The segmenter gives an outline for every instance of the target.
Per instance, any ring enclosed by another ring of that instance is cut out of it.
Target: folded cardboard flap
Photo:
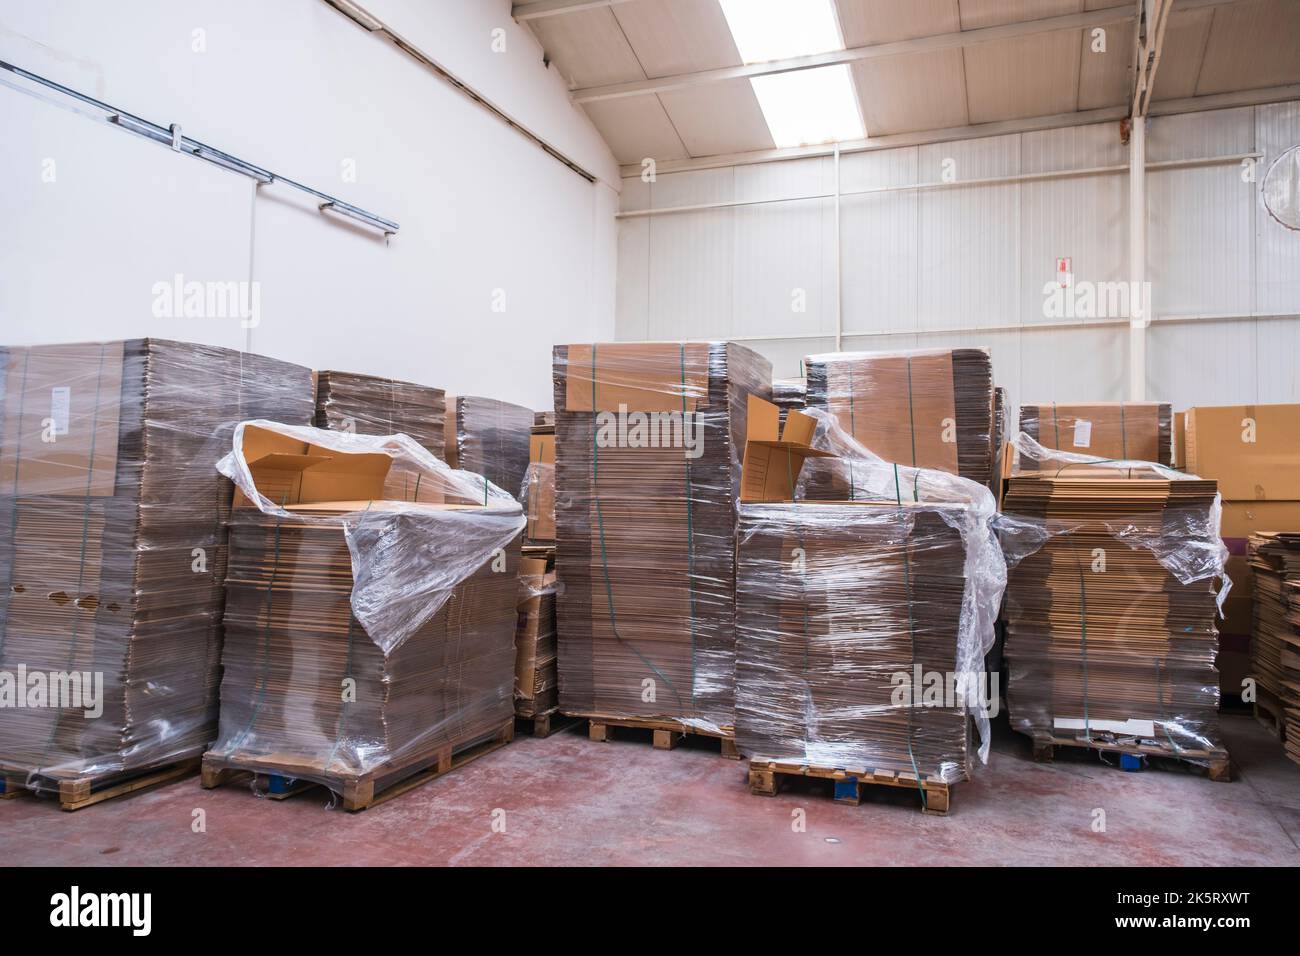
[[[243,454],[256,487],[261,494],[281,506],[306,506],[314,504],[368,501],[384,498],[385,482],[393,460],[387,454],[370,452],[353,454],[324,448],[249,424],[243,431]],[[233,508],[255,506],[240,490],[236,490]]]
[[[744,502],[782,502],[792,500],[796,481],[805,460],[810,457],[836,457],[833,453],[813,448],[810,443],[816,427],[816,420],[796,410],[789,410],[784,428],[780,429],[780,410],[777,406],[755,395],[749,395],[748,399],[746,443],[743,462],[740,500]]]

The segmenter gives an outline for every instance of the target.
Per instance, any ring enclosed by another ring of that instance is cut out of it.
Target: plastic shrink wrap
[[[406,434],[440,460],[445,458],[446,393],[441,389],[387,378],[335,370],[321,370],[317,375],[316,428],[381,436]]]
[[[215,736],[226,539],[232,487],[212,467],[229,446],[236,423],[246,417],[270,416],[305,424],[312,416],[311,370],[253,354],[165,340],[145,340],[7,348],[0,359],[3,418],[0,451],[0,700],[7,674],[13,694],[0,712],[0,758],[6,785],[55,790],[76,800],[117,778],[199,757]],[[68,706],[74,681],[82,706]],[[54,697],[33,698],[38,684]]]
[[[770,394],[770,364],[751,350],[733,343],[564,344],[555,348],[557,574],[565,587],[558,596],[561,711],[568,714],[664,720],[706,733],[729,736],[733,733],[735,654],[734,615],[736,508],[748,393]]]
[[[534,547],[553,547],[555,539],[555,429],[553,413],[538,413],[532,429],[529,448],[529,462],[520,493],[520,500],[528,519],[525,542]]]
[[[1230,586],[1223,573],[1227,552],[1219,537],[1220,503],[1215,484],[1152,462],[1105,459],[1047,449],[1022,432],[1013,442],[1021,466],[1009,480],[999,526],[1008,564],[1006,655],[1010,670],[1008,705],[1012,725],[1041,747],[1064,744],[1161,753],[1195,762],[1223,764],[1226,759],[1219,736],[1216,613]]]
[[[1255,678],[1258,708],[1271,714],[1283,733],[1286,752],[1293,761],[1300,763],[1300,532],[1257,532],[1249,538],[1249,562],[1254,575],[1254,599],[1251,653],[1251,674]]]
[[[516,634],[515,713],[524,718],[535,718],[555,711],[558,706],[558,687],[555,596],[559,588],[554,570],[547,567],[549,562],[544,558],[525,557],[521,560],[519,614]]]
[[[814,355],[804,358],[807,375],[807,407],[826,410],[846,433],[883,460],[956,474],[988,486],[993,478],[994,447],[992,366],[988,353],[982,349],[937,349],[893,352],[857,352]],[[811,497],[835,499],[851,496],[851,488],[808,489]]]
[[[990,688],[983,683],[983,657],[992,643],[1006,569],[993,528],[993,494],[983,485],[941,471],[897,465],[878,458],[840,428],[835,418],[820,410],[789,414],[782,440],[777,441],[775,408],[763,423],[763,402],[751,406],[737,549],[737,745],[754,759],[809,767],[888,771],[950,783],[967,777],[971,754],[968,717],[974,717],[981,733],[980,755],[987,756]],[[839,502],[806,500],[809,485],[826,486],[827,478],[852,489],[852,497]]]
[[[499,487],[517,494],[524,480],[529,463],[530,439],[535,413],[524,407],[489,398],[462,395],[447,397],[447,462],[456,468],[483,476]]]
[[[423,767],[450,759],[450,754],[511,729],[519,540],[525,519],[515,498],[478,476],[451,469],[406,435],[368,436],[250,420],[236,428],[232,448],[218,466],[238,487],[232,518],[219,738],[205,761],[205,770],[247,770],[315,781],[364,806],[370,794]]]

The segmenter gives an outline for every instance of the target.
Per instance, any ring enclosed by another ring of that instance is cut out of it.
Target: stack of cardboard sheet
[[[1225,601],[1219,665],[1223,695],[1241,695],[1245,678],[1256,677],[1260,706],[1276,708],[1280,691],[1267,672],[1261,674],[1255,666],[1251,641],[1254,583],[1247,552],[1249,537],[1260,531],[1300,531],[1300,404],[1247,406],[1193,407],[1184,414],[1183,470],[1217,481],[1223,499],[1222,538],[1230,553],[1227,570],[1233,585]]]
[[[1253,671],[1259,684],[1273,689],[1275,700],[1273,716],[1285,734],[1286,750],[1291,759],[1300,763],[1300,532],[1259,532],[1250,537],[1249,556],[1255,584],[1253,646]]]
[[[447,462],[456,468],[486,477],[492,483],[517,498],[521,495],[529,462],[531,433],[535,418],[535,412],[521,406],[488,398],[461,395],[447,397]]]
[[[718,343],[633,343],[562,345],[555,348],[557,575],[564,584],[558,602],[561,711],[574,715],[662,719],[713,734],[731,732],[734,704],[734,532],[747,394],[770,395],[770,363],[742,345]]]
[[[520,564],[520,595],[518,623],[515,639],[516,654],[515,685],[515,712],[517,716],[533,719],[556,711],[558,706],[558,686],[555,595],[557,587],[552,558],[524,557]]]
[[[807,380],[803,378],[788,378],[786,379],[774,379],[772,385],[772,400],[780,410],[780,421],[783,426],[789,409],[800,410],[806,408],[807,396]]]
[[[1021,525],[1015,540],[1041,542],[1009,570],[1006,607],[1007,637],[1005,650],[1011,672],[1008,700],[1012,726],[1042,746],[1058,743],[1157,749],[1172,756],[1216,760],[1222,755],[1217,718],[1219,694],[1214,662],[1217,651],[1215,579],[1203,575],[1217,546],[1214,481],[1147,477],[1011,477],[1004,502],[1005,520]]]
[[[994,451],[992,368],[988,353],[983,348],[875,353],[833,353],[806,357],[808,407],[825,409],[863,446],[886,461],[949,472],[992,487]],[[830,499],[851,497],[843,488],[810,490],[808,495]]]
[[[553,413],[538,413],[530,439],[529,462],[521,498],[528,518],[526,545],[533,549],[550,549],[552,556],[555,540],[555,426]]]
[[[444,390],[398,380],[333,370],[322,370],[317,375],[316,428],[368,435],[407,434],[439,459],[446,458],[445,441],[446,396]]]
[[[1173,418],[1171,404],[1151,402],[1111,402],[1107,403],[1042,403],[1021,405],[1019,428],[1045,448],[1089,455],[1105,459],[1148,461],[1168,466],[1172,461]],[[1040,463],[1027,456],[1021,456],[1020,465],[1022,471],[1036,470]]]
[[[312,417],[311,373],[307,368],[215,347],[149,339],[3,350],[3,420],[0,453],[0,671],[80,674],[91,683],[102,679],[101,715],[88,717],[84,706],[8,709],[0,723],[0,765],[30,775],[30,786],[41,789],[57,780],[88,780],[92,783],[197,757],[215,736],[222,605],[230,483],[215,470],[238,420],[270,416],[305,425]]]
[[[204,764],[216,771],[244,770],[314,781],[344,795],[346,805],[357,790],[370,794],[513,727],[514,640],[519,561],[519,535],[497,553],[476,553],[455,513],[494,517],[503,507],[387,501],[382,498],[392,462],[385,454],[349,453],[247,425],[242,446],[254,484],[264,496],[277,488],[286,514],[264,513],[238,493],[231,519],[231,555],[227,583],[220,734]],[[402,535],[419,535],[437,559],[424,570],[413,569],[412,580],[424,587],[425,575],[441,575],[443,566],[464,561],[464,572],[438,609],[395,647],[362,624],[353,611],[354,563],[343,528],[348,520],[357,528],[369,521],[384,521],[385,547],[394,548]],[[508,510],[523,522],[517,504]]]
[[[815,768],[904,773],[949,783],[966,778],[969,762],[968,720],[959,703],[938,698],[925,707],[897,696],[901,678],[920,690],[929,675],[955,673],[966,572],[966,549],[960,531],[941,512],[963,506],[876,502],[795,502],[790,500],[803,459],[821,454],[807,446],[815,422],[796,411],[790,414],[778,440],[776,408],[763,402],[751,402],[737,542],[737,745],[755,760]]]

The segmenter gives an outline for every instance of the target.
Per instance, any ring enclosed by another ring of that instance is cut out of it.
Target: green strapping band
[[[674,684],[632,643],[622,638],[618,631],[612,593],[612,585],[608,569],[607,548],[600,500],[597,492],[598,476],[598,448],[596,418],[596,357],[597,347],[593,343],[591,364],[592,404],[592,497],[596,512],[603,578],[612,633],[617,641],[632,650],[640,660],[672,690],[679,704],[682,704],[682,698]]]
[[[901,506],[901,491],[898,474],[898,465],[894,464],[896,495],[900,525],[904,532],[903,539],[903,555],[911,647],[910,676],[915,674],[916,662],[916,647],[915,620],[912,608],[912,589],[910,573],[910,555],[906,541],[906,524],[903,510]],[[928,808],[927,796],[913,750],[913,731],[912,710],[915,705],[917,688],[912,687],[912,699],[907,708],[907,738],[909,757],[921,796],[923,809]]]
[[[1126,427],[1126,421],[1124,403],[1120,402],[1121,427],[1122,457],[1125,461],[1128,459],[1127,450]]]

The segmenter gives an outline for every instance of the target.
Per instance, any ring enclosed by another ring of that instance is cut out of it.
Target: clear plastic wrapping
[[[381,783],[422,763],[497,733],[513,715],[514,649],[522,511],[513,497],[480,476],[451,469],[406,435],[369,436],[250,420],[235,429],[233,449],[218,465],[243,493],[232,513],[220,734],[210,754],[223,766],[313,780],[338,790],[361,778]],[[392,498],[395,489],[407,489],[403,499]]]
[[[806,461],[794,502],[741,504],[737,551],[737,745],[753,758],[818,767],[897,771],[950,782],[965,778],[969,768],[968,716],[974,717],[981,736],[980,757],[987,758],[990,690],[983,671],[1006,578],[1005,563],[993,530],[995,507],[991,492],[983,485],[944,472],[891,464],[867,451],[822,410],[806,412],[819,421],[812,446],[837,456]],[[823,485],[828,474],[851,486],[853,498],[839,502],[806,500],[807,488]]]
[[[535,417],[533,410],[502,401],[475,396],[448,397],[448,462],[457,468],[483,476],[499,487],[515,491],[521,488],[529,462],[530,436]]]
[[[439,459],[445,458],[446,393],[441,389],[382,377],[332,370],[323,370],[317,373],[317,398],[315,426],[324,429],[374,435],[406,434]]]
[[[1256,681],[1257,700],[1266,703],[1285,728],[1285,750],[1292,761],[1300,763],[1300,532],[1257,532],[1249,539],[1249,562],[1254,575],[1254,614],[1250,672]]]
[[[992,368],[988,352],[982,349],[936,349],[893,352],[858,352],[812,355],[804,359],[807,372],[807,407],[827,410],[846,433],[883,460],[953,473],[989,487],[993,476],[994,449]],[[844,488],[825,489],[826,498],[844,498]]]
[[[749,394],[770,395],[770,363],[750,350],[734,343],[633,343],[565,345],[555,347],[557,573],[565,588],[558,597],[561,711],[572,714],[669,720],[712,733],[730,733],[734,723],[736,509]]]
[[[522,484],[520,499],[528,519],[526,539],[531,546],[553,546],[555,537],[555,430],[553,413],[538,413],[537,422],[533,427],[530,442],[529,464]]]
[[[558,682],[556,632],[556,597],[559,587],[554,570],[548,568],[546,559],[524,558],[521,564],[518,627],[516,632],[515,713],[520,717],[531,718],[553,712],[558,706]]]
[[[1218,731],[1217,611],[1230,586],[1223,572],[1228,553],[1219,537],[1221,505],[1214,481],[1180,473],[1154,462],[1109,460],[1045,448],[1023,432],[1013,442],[1020,466],[1008,484],[999,526],[1008,560],[1006,656],[1010,663],[1009,710],[1013,727],[1042,743],[1077,743],[1142,748],[1202,763],[1223,753]]]
[[[240,419],[265,416],[306,424],[313,414],[310,369],[222,348],[155,339],[4,349],[2,367],[3,433],[0,437],[0,666],[2,674],[27,676],[0,718],[0,764],[39,791],[71,779],[102,780],[199,756],[216,735],[222,608],[231,484],[214,470]],[[39,682],[49,689],[80,681],[80,707],[54,696],[39,702],[26,693]]]

